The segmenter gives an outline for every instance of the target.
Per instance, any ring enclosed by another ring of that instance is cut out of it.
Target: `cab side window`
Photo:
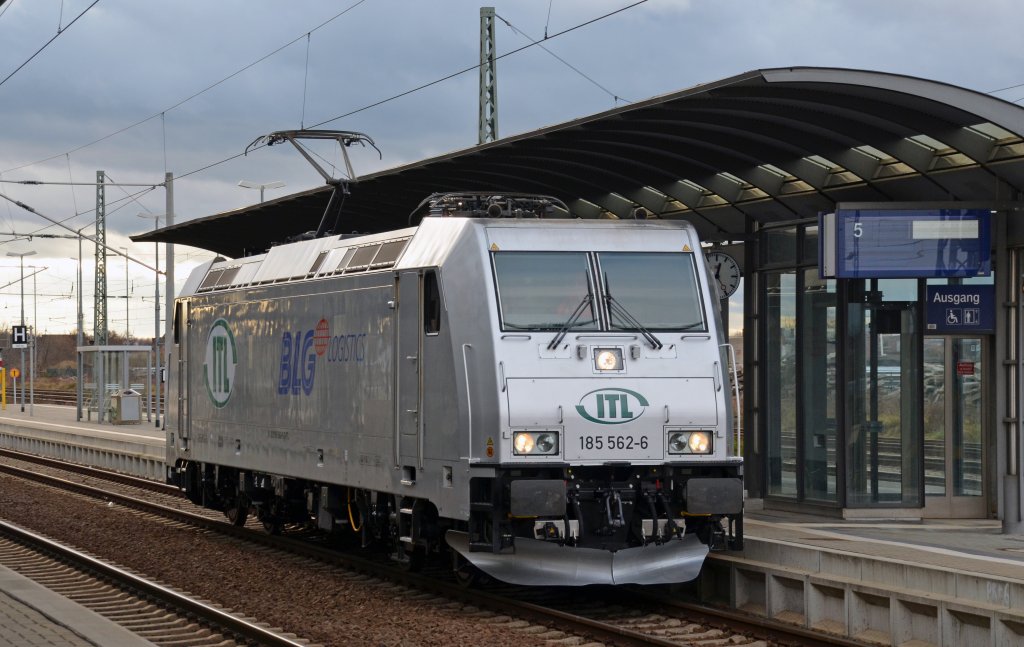
[[[423,300],[424,332],[427,334],[439,334],[441,326],[441,301],[437,276],[435,271],[429,271],[424,274],[423,281]]]

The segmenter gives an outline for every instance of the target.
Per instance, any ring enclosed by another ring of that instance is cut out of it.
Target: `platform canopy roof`
[[[556,196],[579,218],[633,218],[639,207],[659,217],[689,219],[709,241],[743,240],[751,223],[770,223],[812,217],[840,202],[921,201],[1002,201],[1019,199],[1024,182],[1024,108],[988,95],[935,81],[872,71],[801,67],[757,70],[545,128],[356,178],[345,201],[340,230],[371,233],[409,226],[411,212],[431,193],[444,191],[528,192]],[[318,228],[332,189],[328,185],[232,211],[198,218],[131,238],[138,242],[170,242],[204,248],[232,258],[264,252],[269,246]]]

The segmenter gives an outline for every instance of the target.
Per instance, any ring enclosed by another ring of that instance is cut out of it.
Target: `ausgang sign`
[[[926,292],[926,333],[932,334],[981,333],[994,332],[995,326],[994,286],[990,285],[928,285]]]

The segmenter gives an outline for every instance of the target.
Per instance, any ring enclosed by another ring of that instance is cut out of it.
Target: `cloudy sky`
[[[372,136],[383,153],[354,149],[355,172],[366,173],[476,145],[478,80],[475,70],[443,80],[479,61],[479,3],[460,0],[311,0],[271,1],[0,0],[0,192],[78,230],[94,221],[95,188],[54,183],[93,183],[100,168],[117,184],[160,183],[167,171],[175,173],[175,219],[181,222],[258,202],[259,192],[237,187],[239,181],[287,183],[286,188],[267,190],[268,198],[320,186],[320,176],[289,146],[275,146],[239,156],[256,137],[278,130],[312,127],[360,131]],[[1024,98],[1024,53],[1017,43],[1024,10],[1016,0],[854,0],[649,0],[631,7],[630,0],[512,0],[495,3],[499,56],[549,36],[544,43],[505,57],[498,62],[499,135],[516,134],[758,68],[804,65],[870,69],[924,77],[970,88],[1012,101]],[[25,264],[46,269],[26,284],[26,319],[37,313],[40,333],[74,329],[77,242],[37,236],[67,232],[0,198],[0,252],[36,251]],[[152,336],[154,273],[134,264],[112,257],[108,262],[108,293],[119,297],[108,304],[111,329]],[[108,243],[152,266],[155,246],[132,244],[126,236],[154,226],[137,215],[164,213],[165,190],[126,186],[107,188]],[[18,321],[20,297],[17,258],[0,259],[0,329]],[[92,330],[94,249],[84,246],[86,330]],[[178,246],[178,278],[211,255]],[[338,164],[337,151],[322,148],[324,158]],[[39,180],[47,185],[16,184],[21,180]],[[392,98],[434,81],[428,88]]]

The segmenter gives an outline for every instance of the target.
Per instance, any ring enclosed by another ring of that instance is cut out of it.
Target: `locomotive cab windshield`
[[[707,332],[707,326],[697,282],[694,254],[686,252],[661,253],[613,252],[582,253],[578,252],[531,252],[500,251],[492,253],[503,330],[561,331],[562,327],[583,330],[639,331],[656,347],[660,343],[651,331],[680,331]],[[594,303],[605,303],[599,318]],[[597,271],[602,280],[596,283],[591,275]],[[601,286],[601,295],[594,294],[594,285]],[[672,281],[666,290],[665,280]]]

